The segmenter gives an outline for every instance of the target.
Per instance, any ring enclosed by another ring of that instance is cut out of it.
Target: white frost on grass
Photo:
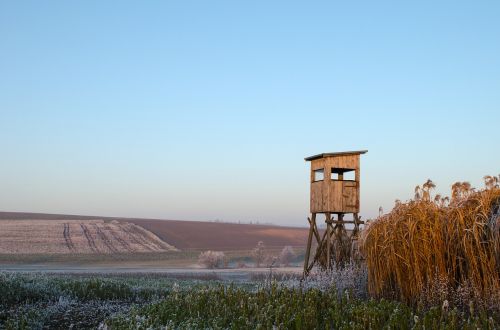
[[[338,295],[341,296],[347,293],[353,298],[365,298],[368,296],[367,285],[367,279],[368,273],[365,265],[359,265],[354,263],[350,263],[341,268],[335,268],[330,271],[313,270],[305,279],[299,279],[295,278],[282,281],[283,285],[292,288],[313,289],[318,289],[323,291],[336,290]]]

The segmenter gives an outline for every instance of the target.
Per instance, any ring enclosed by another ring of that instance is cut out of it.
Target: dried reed
[[[452,188],[452,198],[443,198],[438,195],[433,199],[430,194],[435,185],[429,180],[421,187],[415,188],[415,198],[405,203],[397,201],[393,210],[368,224],[361,236],[361,246],[366,259],[368,270],[368,286],[371,294],[377,296],[395,296],[409,303],[417,303],[426,289],[432,286],[431,282],[437,278],[443,279],[450,289],[456,289],[465,284],[472,287],[483,299],[498,296],[500,289],[500,177],[485,176],[486,187],[481,190],[472,189],[469,183],[455,183]]]

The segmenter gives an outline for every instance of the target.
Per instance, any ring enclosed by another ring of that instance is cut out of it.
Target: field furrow
[[[105,225],[106,230],[111,234],[112,238],[122,246],[122,250],[129,252],[133,252],[134,251],[129,242],[128,242],[120,236],[120,231],[117,231],[109,226],[110,225]]]
[[[99,253],[99,251],[97,247],[93,238],[92,237],[88,228],[85,224],[81,223],[80,226],[81,227],[85,237],[91,250],[96,253]]]
[[[64,223],[64,228],[63,235],[67,246],[70,252],[75,252],[75,247],[72,241],[70,233],[70,227],[68,223]]]
[[[26,220],[0,220],[0,254],[106,254],[152,252],[164,252],[176,249],[152,233],[134,224],[125,222],[96,220]]]

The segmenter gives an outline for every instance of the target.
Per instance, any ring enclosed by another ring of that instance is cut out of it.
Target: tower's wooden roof
[[[305,158],[305,161],[311,161],[317,159],[328,157],[342,156],[349,155],[355,155],[364,154],[368,152],[368,150],[362,150],[358,151],[351,151],[339,152],[325,153],[319,154]]]

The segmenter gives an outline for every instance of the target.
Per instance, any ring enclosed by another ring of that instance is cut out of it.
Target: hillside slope
[[[8,212],[0,212],[0,220],[5,219],[34,219],[55,221],[60,220],[89,220],[102,219],[106,221],[117,221],[121,223],[133,223],[153,233],[161,240],[182,250],[241,250],[253,249],[258,241],[263,241],[268,248],[281,248],[286,245],[297,247],[305,247],[307,240],[308,228],[287,227],[268,225],[261,225],[239,224],[190,221],[127,218],[53,214]]]
[[[154,234],[135,224],[124,222],[96,220],[41,220],[26,219],[22,220],[0,220],[0,254],[102,254],[125,253],[156,252],[162,252],[175,250],[175,248],[163,241]]]
[[[153,220],[136,219],[132,220],[126,220],[141,226],[157,235],[162,239],[172,244],[181,249],[197,249],[201,250],[205,249],[222,250],[242,250],[254,248],[258,241],[263,241],[267,247],[274,248],[281,248],[286,245],[301,247],[306,245],[307,241],[308,229],[304,228],[283,227],[267,225],[256,225],[206,222],[165,220]]]

